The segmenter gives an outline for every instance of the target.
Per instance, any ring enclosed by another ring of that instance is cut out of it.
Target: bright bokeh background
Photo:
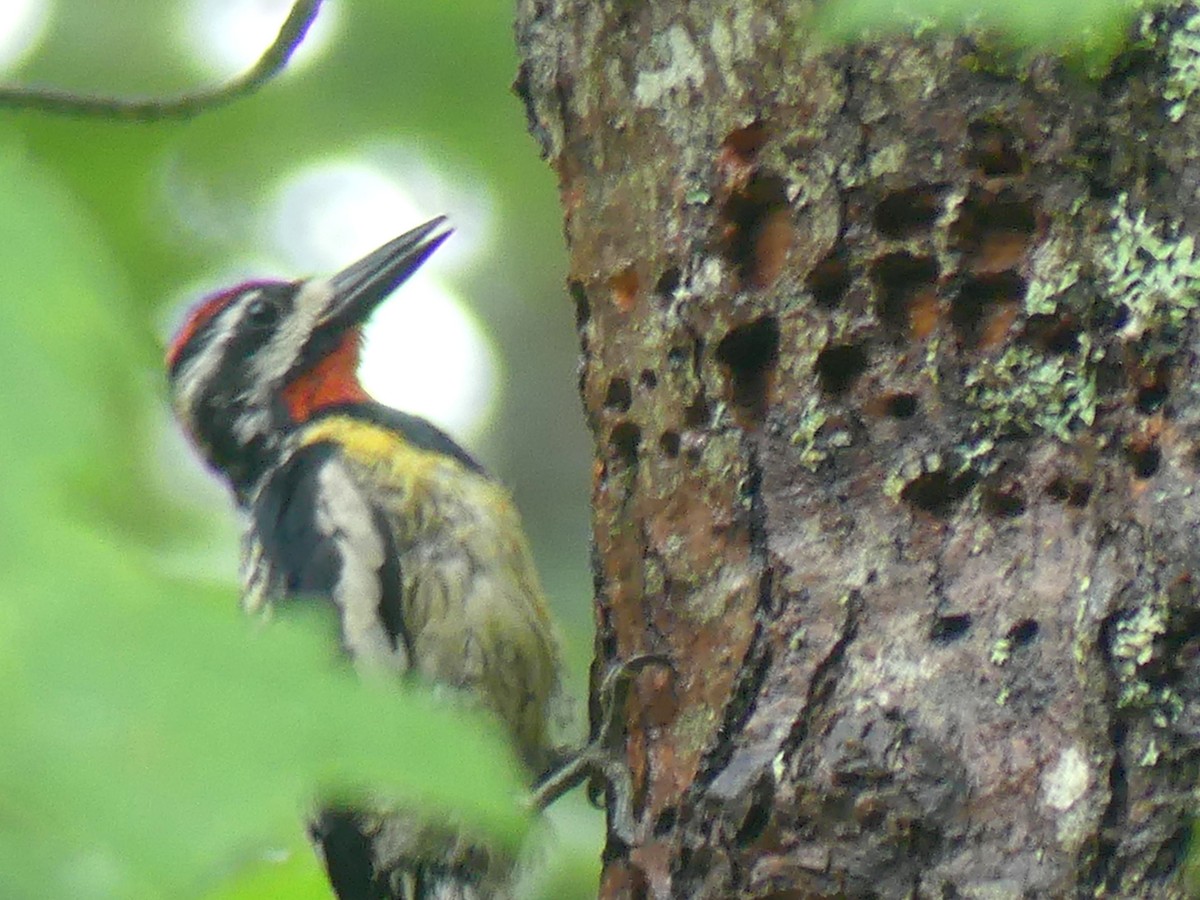
[[[163,345],[188,305],[204,293],[242,278],[329,273],[395,235],[437,214],[449,215],[456,234],[377,315],[368,332],[363,380],[384,401],[436,420],[470,449],[515,493],[564,639],[576,709],[591,652],[587,463],[591,455],[576,393],[577,342],[564,286],[565,262],[552,172],[539,159],[519,102],[509,91],[516,69],[510,0],[443,0],[429,4],[396,4],[393,0],[327,0],[294,66],[255,95],[188,121],[142,125],[0,112],[0,164],[24,191],[1,186],[0,231],[31,240],[46,256],[40,262],[15,239],[0,247],[1,303],[38,325],[9,322],[0,308],[0,338],[46,347],[46,366],[109,373],[82,377],[62,389],[64,424],[90,414],[103,424],[107,443],[63,425],[19,373],[5,372],[14,404],[36,404],[45,435],[13,431],[11,453],[37,462],[39,445],[72,452],[70,520],[80,514],[118,558],[203,588],[200,601],[245,630],[236,608],[238,524],[224,489],[199,466],[169,420],[161,367]],[[225,80],[256,60],[291,5],[281,0],[4,0],[0,2],[0,82],[51,85],[87,93],[166,96]],[[277,875],[233,867],[190,882],[203,897],[278,896]],[[594,863],[597,819],[565,807],[566,839],[588,844],[578,858]],[[109,604],[97,563],[74,584],[98,615],[128,611]],[[192,587],[165,592],[141,581],[154,613],[168,615]],[[36,683],[12,702],[72,703],[65,669],[62,694]],[[69,580],[72,560],[59,520],[46,517],[47,541],[62,540]],[[286,856],[302,869],[295,884],[318,884],[306,854]],[[108,628],[133,641],[124,625],[75,619],[89,635]],[[39,562],[11,545],[0,566]],[[0,661],[7,655],[10,621],[0,614]],[[0,762],[0,792],[23,777]],[[44,654],[34,640],[10,645],[33,658]],[[83,310],[109,319],[110,332],[90,326]],[[96,672],[129,679],[101,655]],[[65,823],[83,814],[66,802],[59,811]],[[45,198],[51,211],[33,216],[28,206]],[[164,795],[179,784],[137,785]],[[117,648],[120,659],[134,659],[133,644]],[[113,887],[113,896],[157,896]],[[94,896],[106,896],[103,879],[91,882]],[[141,844],[165,866],[162,848]],[[299,835],[299,818],[279,819]],[[15,819],[0,797],[0,818]]]
[[[575,390],[576,342],[563,286],[565,263],[552,176],[525,131],[523,110],[509,89],[516,67],[509,0],[451,0],[435,4],[327,0],[293,68],[258,94],[190,121],[133,125],[7,113],[2,128],[19,139],[37,161],[56,172],[86,205],[99,236],[112,249],[127,280],[130,306],[141,322],[147,378],[158,379],[156,354],[189,303],[209,289],[249,276],[293,277],[331,271],[435,214],[448,214],[456,233],[426,267],[379,312],[369,331],[362,377],[376,397],[439,422],[478,455],[516,493],[548,588],[574,648],[587,647],[590,616],[587,565],[587,443]],[[47,0],[11,0],[0,9],[0,70],[8,81],[135,95],[169,94],[222,80],[250,65],[274,35],[290,4],[284,0],[102,0],[86,4]],[[225,577],[235,578],[236,529],[224,491],[178,470],[179,449],[161,416],[145,428],[146,443],[168,445],[162,484],[173,495],[183,483],[198,515],[185,531],[171,534],[175,552],[200,544],[226,559]],[[195,526],[209,528],[200,542]]]

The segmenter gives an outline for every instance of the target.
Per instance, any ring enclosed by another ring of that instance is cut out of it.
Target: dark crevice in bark
[[[755,631],[732,688],[729,699],[722,712],[721,721],[713,744],[705,755],[693,781],[689,799],[701,795],[729,762],[736,748],[734,739],[740,734],[742,727],[753,713],[772,662],[772,650],[763,639],[763,630],[760,624]]]
[[[1120,830],[1128,814],[1128,785],[1124,755],[1127,729],[1124,723],[1116,721],[1109,727],[1109,738],[1113,753],[1108,772],[1109,801],[1102,814],[1093,853],[1093,860],[1085,869],[1081,882],[1097,891],[1103,890],[1107,891],[1119,884],[1123,862],[1118,856]]]
[[[756,841],[768,827],[771,818],[774,799],[774,780],[765,771],[756,781],[751,792],[752,801],[733,838],[733,842],[736,846],[745,847]]]
[[[617,650],[617,640],[611,617],[612,613],[611,602],[607,595],[603,566],[603,561],[598,548],[593,544],[589,555],[596,620],[595,643],[602,660],[609,661],[615,658]]]
[[[855,636],[859,616],[861,612],[862,596],[857,590],[851,590],[847,596],[844,608],[845,614],[839,630],[838,638],[830,650],[814,669],[802,712],[793,724],[786,739],[781,743],[781,755],[785,758],[791,758],[807,738],[813,723],[823,714],[840,678],[846,653]]]
[[[653,606],[658,602],[670,604],[675,597],[676,587],[669,576],[664,576],[660,597],[643,596],[647,615],[642,646],[648,652],[661,652],[670,646],[669,636],[664,634],[653,614]],[[664,572],[668,567],[660,555],[651,551],[647,551],[644,558],[647,571],[654,567]],[[643,531],[642,538],[642,546],[649,546],[649,539]]]
[[[660,297],[668,300],[673,297],[680,284],[682,275],[680,268],[677,266],[670,266],[663,271],[655,284],[655,293]]]
[[[759,566],[759,573],[754,631],[733,683],[729,698],[722,712],[722,723],[716,733],[715,743],[709,748],[698,769],[689,796],[699,796],[727,765],[736,747],[735,740],[752,714],[772,664],[773,653],[766,634],[772,602],[773,571],[768,564],[768,538],[766,506],[762,494],[763,471],[759,459],[760,451],[754,438],[746,437],[748,469],[743,496],[749,507],[748,526],[751,556]]]
[[[731,760],[736,745],[734,741],[752,714],[772,663],[772,651],[767,640],[766,629],[772,598],[773,572],[767,562],[767,509],[762,496],[762,465],[758,459],[758,449],[752,438],[747,438],[749,460],[743,497],[749,501],[750,510],[748,527],[750,538],[750,552],[759,567],[755,628],[723,712],[715,743],[708,751],[697,772],[690,796],[700,796]]]
[[[772,573],[769,558],[769,545],[768,513],[763,493],[764,472],[760,456],[762,451],[756,439],[747,437],[747,475],[743,499],[748,502],[749,510],[748,530],[751,556],[759,566],[761,572],[758,596],[757,620],[761,622],[771,606],[771,579]]]
[[[537,144],[540,158],[544,160],[549,157],[552,147],[550,137],[537,110],[536,101],[532,84],[532,67],[527,60],[519,66],[517,76],[512,86],[513,91],[521,104],[526,118],[527,129]]]
[[[701,335],[689,326],[688,332],[692,340],[692,351],[691,358],[693,375],[703,383],[702,376],[702,368],[705,346],[705,341]]]
[[[1130,610],[1120,609],[1105,618],[1101,623],[1098,634],[1098,640],[1108,675],[1108,697],[1111,719],[1107,730],[1108,742],[1111,754],[1107,775],[1109,797],[1100,819],[1094,843],[1090,849],[1091,857],[1083,872],[1081,883],[1097,891],[1110,890],[1119,883],[1124,862],[1119,856],[1120,834],[1128,815],[1128,782],[1125,756],[1128,731],[1128,716],[1117,709],[1121,687],[1111,650],[1120,622],[1129,618]]]

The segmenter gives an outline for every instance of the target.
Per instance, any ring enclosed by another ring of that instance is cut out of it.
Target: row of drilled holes
[[[778,321],[766,316],[731,331],[717,347],[717,359],[726,370],[734,407],[760,421],[765,412],[769,379],[778,360],[780,335]],[[869,363],[863,345],[835,345],[820,353],[815,370],[822,389],[833,396],[845,392]],[[916,507],[935,513],[945,513],[968,492],[975,482],[934,472],[914,479],[901,495]],[[1026,508],[1018,486],[1011,484],[1004,487],[984,486],[983,499],[985,509],[996,516],[1009,517],[1022,514]],[[613,429],[611,440],[616,456],[631,466],[636,462],[641,441],[640,427],[625,421]],[[919,410],[919,397],[914,393],[898,392],[884,395],[875,407],[891,418],[911,419]],[[1128,458],[1136,476],[1147,479],[1156,473],[1162,457],[1156,443],[1129,447]],[[609,383],[604,405],[618,413],[628,412],[632,402],[632,389],[628,379],[617,377]],[[1054,481],[1046,492],[1073,505],[1085,505],[1091,489]],[[1139,392],[1139,401],[1145,408],[1157,408],[1166,398],[1165,375]],[[686,427],[701,428],[707,420],[707,403],[701,398],[684,410]],[[679,455],[682,441],[678,432],[669,429],[659,437],[659,450],[672,460]],[[657,377],[652,369],[644,369],[638,378],[641,388],[652,391],[657,385]]]
[[[950,305],[949,320],[964,338],[987,345],[1000,339],[1012,318],[984,321],[997,309],[1014,308],[1027,289],[1023,279],[1005,268],[1020,260],[1037,225],[1033,203],[1008,195],[975,190],[964,201],[950,234],[972,269],[986,274],[965,280]],[[921,336],[936,322],[936,285],[940,274],[935,260],[898,252],[878,259],[870,273],[880,299],[880,318],[896,331],[906,326]],[[757,170],[726,204],[727,248],[744,282],[761,281],[763,229],[787,205],[783,179]],[[765,414],[768,381],[778,356],[778,325],[770,317],[730,333],[718,348],[718,359],[729,371],[733,404],[759,422]],[[884,237],[903,238],[933,226],[941,212],[942,185],[907,188],[886,196],[876,208],[875,227]],[[969,126],[972,143],[969,161],[988,177],[1018,173],[1024,166],[1009,136],[1000,126],[976,122]],[[817,359],[817,375],[824,392],[835,395],[847,391],[869,364],[864,344],[845,344],[828,347]],[[815,268],[808,278],[811,291],[820,305],[835,306],[850,285],[850,273],[844,256],[834,253]],[[757,125],[743,131],[752,137],[729,145],[741,164],[751,165],[765,141],[765,130]],[[900,419],[915,416],[919,403],[915,394],[897,392],[883,399],[882,408],[887,415]],[[624,458],[635,460],[641,430],[631,423],[622,423],[614,433],[614,445]],[[606,406],[626,412],[633,397],[627,381],[619,378],[610,384]],[[1044,343],[1051,353],[1073,350],[1079,330],[1059,326]],[[1132,455],[1136,471],[1145,478],[1157,468],[1156,448]],[[654,285],[657,293],[667,297],[679,287],[680,271],[669,267]],[[660,437],[660,449],[672,459],[679,454],[679,434],[669,430]],[[997,511],[1023,511],[1023,506],[1004,492],[993,492]],[[1158,388],[1149,388],[1139,398],[1140,408],[1160,401]]]
[[[777,321],[771,316],[733,330],[718,346],[717,359],[727,370],[730,386],[730,395],[735,407],[760,420],[767,402],[767,383],[778,359],[780,334]],[[822,390],[832,395],[844,393],[869,363],[863,345],[834,345],[817,356],[816,373]],[[934,473],[924,482],[919,479],[909,486],[914,505],[934,511],[955,501],[968,487],[941,483],[942,477]],[[884,396],[879,407],[884,414],[897,419],[912,418],[919,410],[919,397],[914,393],[896,392]],[[1129,459],[1137,477],[1148,478],[1157,472],[1161,456],[1157,444],[1150,444],[1129,449]],[[628,462],[635,462],[641,438],[639,427],[624,422],[622,427],[614,429],[612,442],[618,456]],[[605,400],[605,406],[619,413],[627,412],[632,404],[632,389],[628,379],[617,377],[609,382]],[[1001,491],[994,493],[991,508],[999,514],[1013,514],[1024,510]],[[1139,396],[1145,406],[1156,406],[1165,400],[1165,382],[1149,385]],[[685,411],[688,427],[700,427],[706,418],[706,404],[699,400]],[[669,430],[660,437],[660,448],[670,459],[679,455],[680,437]],[[647,391],[657,387],[657,377],[652,369],[644,369],[639,376],[639,385]]]
[[[954,477],[943,471],[936,471],[916,476],[901,490],[901,498],[915,507],[936,515],[946,515],[967,495],[977,480],[970,471]],[[982,501],[984,510],[995,517],[1008,518],[1019,516],[1027,510],[1022,485],[1013,478],[1003,482],[985,484],[982,489]],[[1084,508],[1090,500],[1092,487],[1088,481],[1057,475],[1046,485],[1045,492],[1050,498],[1076,508]],[[1158,473],[1163,458],[1158,444],[1150,443],[1143,446],[1133,445],[1127,447],[1126,456],[1135,477],[1148,480]],[[1200,450],[1196,458],[1200,465]]]
[[[1007,192],[974,191],[964,200],[950,229],[951,245],[960,255],[961,272],[947,314],[963,341],[976,346],[991,346],[1003,340],[1028,286],[1015,269],[1025,258],[1038,226],[1036,204]],[[869,276],[876,299],[876,310],[881,323],[893,333],[921,340],[934,330],[942,314],[939,298],[942,274],[935,258],[898,250],[878,257],[869,265]],[[892,192],[877,204],[874,220],[876,230],[886,238],[904,238],[932,228],[940,214],[944,185],[924,185]],[[832,309],[841,303],[853,281],[847,251],[839,246],[811,269],[806,284],[818,307]]]
[[[968,613],[953,614],[936,616],[930,628],[930,640],[939,643],[948,643],[965,636],[972,625],[973,617]],[[1029,645],[1040,633],[1040,625],[1036,620],[1029,618],[1018,620],[1006,633],[1005,638],[1009,643],[1010,649],[1017,649]]]
[[[741,285],[761,289],[769,286],[778,274],[792,237],[786,179],[761,167],[759,157],[767,143],[768,131],[762,122],[754,122],[729,134],[721,148],[718,168],[735,183],[722,208],[725,254],[737,271]],[[1033,203],[1016,199],[1011,193],[978,187],[968,195],[950,232],[972,268],[992,272],[1011,267],[1023,252],[1036,224]],[[911,186],[886,195],[875,208],[873,222],[876,232],[888,239],[905,239],[933,228],[941,214],[945,184]],[[968,125],[969,148],[964,156],[967,164],[988,179],[1019,174],[1024,168],[1024,161],[1009,130],[994,122],[976,121]],[[827,281],[819,292],[826,302],[834,302],[838,288]]]

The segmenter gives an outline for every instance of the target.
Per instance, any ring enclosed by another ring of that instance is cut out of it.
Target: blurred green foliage
[[[540,163],[510,85],[515,67],[508,0],[412,5],[365,1],[336,5],[340,27],[324,56],[237,104],[186,122],[134,125],[4,112],[0,131],[0,453],[8,478],[0,499],[0,719],[0,897],[328,897],[302,826],[318,795],[355,798],[367,790],[423,808],[449,810],[501,841],[514,845],[527,830],[520,774],[489,723],[397,686],[362,684],[342,671],[326,621],[284,621],[256,630],[237,611],[236,554],[225,506],[181,508],[169,486],[179,469],[157,459],[165,414],[160,321],[180,289],[246,253],[255,214],[285,174],[301,165],[387,139],[405,142],[487,188],[506,237],[456,285],[512,357],[519,347],[521,366],[509,366],[511,404],[479,450],[516,492],[566,632],[577,684],[588,655],[586,444],[574,388],[575,340],[562,290],[563,263],[551,174]],[[60,2],[43,46],[9,81],[106,93],[163,94],[211,83],[178,49],[183,3],[111,0],[92,4]],[[548,897],[594,894],[600,836],[597,816],[577,805],[564,819],[543,888]],[[207,553],[217,563],[199,580],[169,575],[176,556]],[[183,181],[202,195],[198,208],[218,221],[189,222],[170,186]]]
[[[589,443],[581,419],[575,379],[577,344],[563,284],[566,269],[553,177],[525,130],[524,110],[509,88],[516,72],[510,0],[447,0],[434,4],[398,4],[384,0],[326,1],[320,15],[331,16],[337,27],[324,52],[243,100],[190,120],[144,126],[24,113],[4,115],[0,127],[64,184],[87,211],[96,236],[112,253],[125,280],[120,299],[135,346],[132,362],[157,381],[164,323],[180,292],[263,248],[263,212],[286,177],[308,164],[396,145],[413,148],[451,183],[479,186],[493,215],[495,236],[480,259],[454,275],[455,286],[491,332],[506,359],[505,408],[475,449],[516,493],[547,584],[574,648],[590,657],[590,578],[587,572]],[[8,81],[124,95],[168,95],[216,81],[190,63],[179,38],[192,0],[99,0],[93,4],[59,0],[45,42]],[[165,507],[140,508],[122,500],[118,486],[110,510],[149,537],[179,536],[180,517]]]
[[[510,0],[442,0],[431,5],[359,0],[336,5],[340,27],[326,54],[242,101],[190,121],[141,126],[4,112],[0,126],[0,449],[7,478],[0,499],[0,718],[0,895],[19,897],[207,897],[211,900],[328,896],[300,825],[317,789],[384,791],[411,802],[452,809],[503,840],[518,841],[528,824],[516,803],[521,788],[506,751],[479,721],[438,711],[425,696],[354,682],[336,668],[321,622],[284,622],[258,634],[237,615],[232,536],[166,497],[152,450],[164,421],[160,327],[168,297],[245,252],[254,214],[288,170],[381,141],[406,141],[466,180],[487,185],[504,240],[457,283],[510,359],[507,407],[481,450],[487,462],[514,488],[566,635],[577,685],[589,654],[586,442],[575,393],[575,340],[561,282],[565,270],[552,175],[540,162],[509,84],[515,73]],[[60,1],[46,41],[12,80],[106,93],[165,94],[212,82],[179,51],[182,4],[153,0]],[[1111,53],[1136,2],[986,4],[904,3],[905,20],[948,26],[1001,9],[1019,44],[1050,42]],[[539,890],[547,897],[586,896],[596,883],[597,819],[568,805],[555,822],[560,847]],[[896,2],[848,0],[826,5],[829,34],[844,36],[899,21]],[[203,585],[162,574],[162,559],[212,544],[221,563]],[[188,222],[169,187],[181,181],[199,194],[207,222]]]
[[[283,836],[295,843],[300,817],[320,787],[353,798],[369,786],[421,807],[450,808],[511,842],[523,832],[520,775],[503,740],[480,717],[450,716],[435,699],[388,685],[362,684],[336,662],[336,637],[321,623],[283,621],[257,634],[228,612],[231,597],[159,575],[149,552],[96,508],[100,492],[78,476],[111,460],[119,472],[139,453],[119,412],[150,402],[129,367],[132,346],[115,267],[69,196],[21,152],[0,144],[0,176],[8,202],[0,206],[0,242],[6,257],[0,272],[0,410],[6,423],[0,442],[11,489],[0,493],[0,563],[7,595],[0,617],[4,677],[0,681],[0,878],[5,896],[180,896]]]
[[[940,29],[952,34],[969,26],[978,29],[994,29],[994,36],[1012,48],[1056,50],[1091,73],[1100,75],[1114,55],[1125,46],[1134,13],[1151,5],[1148,0],[983,0],[840,0],[835,3],[820,4],[815,16],[814,28],[829,38],[844,40],[853,39],[869,31],[889,31]]]

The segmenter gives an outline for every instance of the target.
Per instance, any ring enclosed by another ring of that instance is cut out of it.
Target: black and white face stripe
[[[206,297],[190,309],[170,344],[167,353],[168,374],[173,381],[187,363],[203,352],[213,340],[223,335],[229,336],[236,328],[238,322],[245,314],[257,319],[270,312],[268,302],[273,299],[283,300],[287,297],[272,298],[271,293],[294,289],[292,285],[273,281],[250,281],[226,291]],[[252,304],[253,310],[245,308]]]
[[[330,280],[312,279],[294,283],[250,283],[200,305],[181,333],[182,345],[172,347],[170,373],[174,409],[211,464],[237,481],[256,472],[255,459],[275,445],[288,424],[279,400],[281,389],[298,374],[333,350],[343,331],[321,327],[335,296]]]
[[[319,340],[321,333],[319,327],[334,296],[333,288],[327,280],[311,279],[300,284],[291,297],[285,314],[276,322],[270,339],[255,355],[253,361],[253,375],[259,383],[276,387],[284,383],[301,368],[318,360],[334,347],[314,347],[313,342]],[[330,334],[336,338],[340,334]]]
[[[284,391],[295,379],[338,350],[347,334],[364,322],[373,310],[420,266],[449,235],[440,216],[388,242],[327,279],[295,282],[250,282],[206,300],[195,308],[166,353],[175,413],[213,467],[225,473],[240,493],[252,486],[245,479],[259,475],[269,453],[278,445],[289,425]]]
[[[181,334],[183,342],[171,350],[170,380],[174,410],[211,464],[233,476],[238,473],[230,470],[249,462],[238,457],[248,449],[264,446],[278,427],[272,405],[286,366],[274,378],[262,361],[266,349],[276,361],[286,352],[280,334],[292,339],[292,363],[303,349],[304,338],[298,329],[286,327],[286,320],[295,317],[296,299],[306,291],[295,283],[251,283],[200,305]],[[207,304],[217,304],[215,311]]]
[[[334,295],[330,281],[312,279],[297,283],[257,283],[246,285],[226,301],[226,305],[200,325],[174,356],[170,372],[177,409],[182,413],[196,408],[196,400],[203,395],[219,393],[246,406],[266,406],[265,401],[304,366],[322,357],[331,348],[312,346],[322,336],[319,328]],[[331,331],[331,339],[340,336]]]

